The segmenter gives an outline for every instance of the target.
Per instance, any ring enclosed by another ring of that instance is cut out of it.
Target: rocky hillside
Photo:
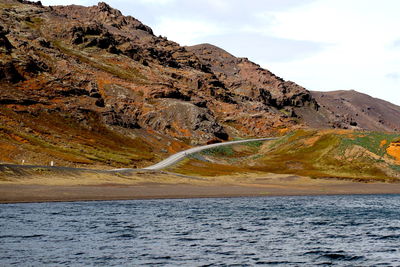
[[[368,130],[377,131],[400,132],[400,107],[391,103],[380,99],[374,98],[370,96],[353,90],[348,91],[316,92],[311,92],[313,96],[322,107],[330,113],[326,115],[331,117],[332,121],[336,121],[338,127],[346,126],[346,124]]]
[[[320,105],[318,98],[304,88],[292,82],[286,81],[244,58],[237,58],[212,45],[200,45],[192,47],[184,47],[163,37],[155,36],[150,28],[131,16],[125,16],[105,3],[87,7],[73,5],[48,7],[22,0],[0,0],[0,146],[1,152],[0,161],[15,162],[26,160],[30,163],[40,164],[53,159],[60,164],[78,166],[143,166],[164,157],[168,154],[194,144],[218,141],[236,137],[270,135],[301,127],[314,127],[369,128],[367,124],[355,124],[352,120],[339,118],[327,104]],[[382,130],[395,130],[389,126],[390,119],[382,118],[389,125]]]

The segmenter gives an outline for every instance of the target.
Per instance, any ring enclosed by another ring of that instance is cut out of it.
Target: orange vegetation
[[[278,131],[280,135],[284,135],[288,133],[290,129],[288,128],[281,128],[283,129],[278,129]]]
[[[11,161],[10,155],[16,152],[17,148],[13,145],[8,144],[6,143],[0,142],[0,152],[1,150],[0,157],[0,161]]]
[[[175,136],[177,137],[181,136],[186,137],[190,137],[192,136],[191,132],[187,129],[183,129],[179,127],[178,123],[174,121],[174,122],[171,123],[173,129],[177,132],[179,133]]]
[[[313,146],[320,138],[320,136],[314,136],[316,137],[312,137],[304,140],[304,144],[309,146]]]
[[[29,143],[29,141],[17,135],[10,133],[9,136],[16,141],[20,143]]]
[[[394,142],[390,144],[390,145],[387,149],[387,153],[393,157],[400,163],[400,142]]]
[[[382,140],[380,144],[380,146],[381,148],[385,146],[387,144],[387,140]]]
[[[175,141],[171,141],[171,143],[168,147],[168,151],[171,153],[176,153],[182,150],[183,146],[182,148],[182,143],[180,142]]]

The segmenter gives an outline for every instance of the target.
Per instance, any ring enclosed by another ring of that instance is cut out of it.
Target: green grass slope
[[[398,154],[399,150],[397,145],[400,139],[399,135],[386,133],[336,130],[317,131],[311,130],[297,130],[277,140],[263,143],[257,142],[214,149],[199,153],[171,168],[170,171],[186,174],[207,176],[226,175],[242,172],[263,172],[309,176],[315,178],[335,178],[368,181],[376,180],[393,182],[400,179],[400,158]]]
[[[30,113],[24,112],[20,113],[0,106],[0,163],[21,164],[23,160],[26,165],[49,165],[52,160],[56,166],[79,167],[98,169],[106,169],[114,167],[132,168],[148,166],[157,162],[171,154],[184,149],[188,146],[172,139],[141,129],[133,129],[126,131],[122,128],[106,126],[96,114],[88,112],[80,122],[69,114],[61,112],[39,112]]]

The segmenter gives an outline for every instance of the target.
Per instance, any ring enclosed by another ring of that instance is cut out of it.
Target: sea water
[[[58,203],[14,204],[0,204],[0,266],[136,266],[140,265],[159,266],[246,266],[262,265],[301,266],[331,265],[338,266],[400,266],[400,195],[354,195],[348,196],[276,197],[152,200]]]

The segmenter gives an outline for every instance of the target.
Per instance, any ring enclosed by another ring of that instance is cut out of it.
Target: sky
[[[161,35],[182,45],[193,45],[203,43],[210,43],[218,46],[238,57],[246,57],[286,80],[291,80],[310,90],[323,91],[353,89],[400,105],[400,0],[246,0],[107,0],[108,4],[120,10],[125,15],[131,15],[151,27],[156,35]],[[88,0],[42,0],[43,5],[66,5],[70,4],[95,5],[98,1]]]

